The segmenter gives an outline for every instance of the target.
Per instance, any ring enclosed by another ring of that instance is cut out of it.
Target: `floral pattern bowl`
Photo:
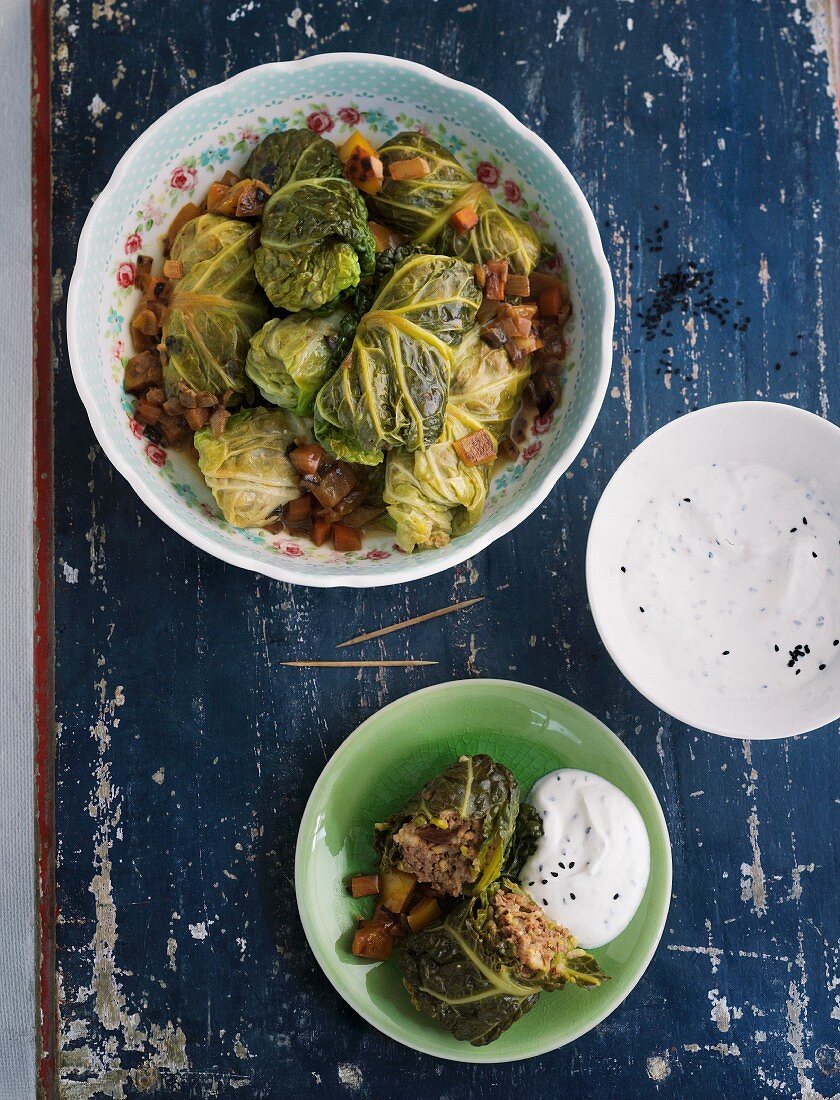
[[[188,540],[220,559],[285,581],[316,586],[372,586],[406,582],[447,569],[471,557],[517,525],[540,504],[583,446],[601,406],[610,374],[614,309],[612,283],[592,212],[569,170],[547,145],[486,94],[415,63],[389,57],[344,53],[259,66],[184,100],[145,131],[124,156],[90,212],[82,232],[68,300],[68,343],[74,379],[96,435],[111,461],[155,514]],[[132,353],[129,324],[140,293],[134,286],[137,253],[159,257],[165,229],[180,205],[203,193],[227,168],[238,169],[261,138],[274,130],[304,126],[339,142],[358,127],[378,143],[401,130],[420,128],[454,151],[497,198],[529,222],[566,263],[573,303],[568,369],[563,402],[551,415],[535,418],[518,459],[496,473],[481,522],[444,548],[402,554],[387,532],[367,536],[362,551],[343,553],[284,535],[232,528],[224,522],[196,467],[185,454],[150,443],[132,415],[133,400],[121,389],[125,363]]]

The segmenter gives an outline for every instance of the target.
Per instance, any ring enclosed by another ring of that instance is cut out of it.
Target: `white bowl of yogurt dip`
[[[644,441],[617,470],[598,504],[589,535],[586,570],[590,606],[602,640],[625,677],[657,707],[684,722],[708,732],[751,739],[779,738],[813,730],[840,719],[840,428],[814,414],[790,406],[765,402],[739,402],[709,407],[668,424]]]

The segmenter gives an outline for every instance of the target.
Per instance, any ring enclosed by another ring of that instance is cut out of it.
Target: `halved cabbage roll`
[[[434,1019],[455,1038],[479,1047],[492,1042],[533,1007],[542,992],[556,992],[570,982],[584,989],[598,986],[607,978],[591,954],[580,948],[569,930],[551,920],[520,886],[503,878],[489,885],[481,894],[459,904],[448,915],[402,942],[398,956],[404,983],[417,1010]]]
[[[300,416],[311,416],[318,391],[332,374],[345,355],[353,338],[357,317],[349,307],[342,306],[323,316],[306,311],[269,321],[252,338],[246,362],[246,374],[257,387],[265,400],[280,407],[292,410]]]
[[[190,221],[181,229],[172,245],[171,258],[183,264],[183,277],[173,280],[168,312],[163,323],[164,357],[164,383],[169,396],[176,395],[181,381],[195,391],[206,391],[220,398],[228,389],[240,397],[251,393],[251,388],[245,373],[245,362],[251,336],[268,320],[269,308],[255,275],[255,260],[248,241],[253,228],[249,223],[205,213]]]
[[[282,409],[253,408],[241,410],[229,418],[220,437],[216,439],[208,426],[194,433],[194,442],[199,454],[199,467],[226,521],[233,526],[245,528],[263,527],[279,518],[282,506],[300,494],[298,475],[287,456],[287,450],[297,435],[303,434],[304,424]]]

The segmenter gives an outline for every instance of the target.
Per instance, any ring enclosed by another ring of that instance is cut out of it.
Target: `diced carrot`
[[[184,416],[189,428],[193,431],[199,430],[207,424],[210,418],[210,411],[206,408],[196,407],[184,410]]]
[[[223,184],[218,182],[212,182],[209,188],[207,196],[207,210],[211,213],[220,213],[220,207],[231,189]]]
[[[184,205],[176,214],[168,229],[164,243],[164,250],[167,255],[171,250],[172,245],[181,229],[190,221],[199,215],[200,211],[198,206],[191,202]]]
[[[184,271],[182,261],[168,259],[164,261],[163,270],[163,274],[166,279],[179,279],[183,277]]]
[[[377,922],[366,922],[355,931],[352,947],[352,953],[359,957],[380,961],[388,960],[392,952],[394,940],[389,931],[382,925]]]
[[[338,156],[342,163],[346,163],[354,152],[359,149],[360,155],[374,156],[376,151],[367,139],[357,130],[352,133],[338,149]]]
[[[407,917],[407,921],[412,934],[420,931],[430,923],[439,917],[441,912],[439,903],[433,898],[424,898],[412,907]]]
[[[312,504],[312,498],[309,494],[305,494],[290,501],[284,505],[283,511],[284,519],[290,526],[298,524],[306,520],[311,516]]]
[[[456,452],[464,465],[471,467],[495,462],[497,451],[494,439],[485,429],[480,429],[458,440],[454,441],[453,445]]]
[[[315,519],[312,526],[311,539],[315,546],[321,546],[326,542],[330,535],[333,525],[327,521]]]
[[[162,407],[166,399],[165,390],[159,387],[153,387],[148,390],[144,396],[146,401],[153,405],[160,407]]]
[[[333,530],[333,540],[336,551],[341,552],[357,551],[361,549],[362,543],[362,539],[358,530],[343,524],[335,524]]]
[[[374,239],[377,252],[382,252],[392,247],[396,247],[400,238],[389,228],[375,221],[368,221],[368,227]]]
[[[534,271],[530,274],[529,278],[531,294],[537,298],[545,290],[553,286],[563,286],[562,281],[557,275],[549,272]]]
[[[486,280],[484,291],[485,298],[499,302],[505,298],[506,290],[506,283],[508,276],[508,260],[491,260],[485,265],[486,275]]]
[[[228,169],[221,178],[221,184],[227,187],[231,187],[238,182],[240,178],[233,172]]]
[[[530,282],[527,275],[520,275],[512,274],[507,277],[505,292],[507,297],[522,297],[526,298],[530,296]]]
[[[548,287],[541,292],[538,299],[540,315],[544,317],[557,317],[563,304],[562,299],[561,287],[559,283]]]
[[[375,895],[379,893],[379,875],[375,874],[361,875],[353,876],[350,883],[351,893],[354,898],[358,898]]]
[[[466,206],[454,212],[449,219],[450,223],[458,234],[464,234],[471,230],[478,222],[478,216],[472,207]]]
[[[152,310],[145,308],[140,308],[134,315],[131,322],[131,326],[133,330],[147,336],[157,336],[160,331],[160,326],[157,318],[155,314]]]
[[[384,171],[382,161],[377,157],[356,148],[344,164],[344,174],[347,179],[366,194],[375,195],[382,189]]]
[[[425,158],[418,156],[399,161],[392,162],[389,167],[389,172],[392,179],[397,180],[411,180],[425,177],[430,174],[431,170],[429,163]]]

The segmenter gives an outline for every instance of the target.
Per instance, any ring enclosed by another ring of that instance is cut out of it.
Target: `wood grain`
[[[747,397],[787,401],[837,419],[840,385],[838,130],[829,79],[827,8],[817,0],[531,3],[521,8],[494,0],[291,3],[68,0],[55,8],[53,89],[56,468],[56,630],[58,882],[63,1087],[66,1097],[131,1095],[151,1083],[170,1097],[319,1095],[360,1097],[553,1095],[644,1097],[829,1096],[837,1092],[838,953],[836,728],[786,742],[740,743],[699,734],[657,712],[622,679],[602,648],[586,605],[583,552],[593,507],[617,464],[652,430],[698,406]],[[613,379],[601,415],[579,458],[537,512],[509,536],[450,573],[395,589],[306,591],[231,569],[180,540],[145,509],[96,447],[71,381],[64,345],[64,292],[82,220],[126,146],[162,112],[189,93],[253,64],[330,49],[379,51],[422,61],[494,94],[555,148],[581,183],[601,228],[618,296]],[[567,695],[608,723],[639,758],[662,799],[674,847],[674,898],[662,945],[639,987],[619,1011],[572,1047],[530,1063],[485,1070],[434,1062],[381,1037],[338,1000],[306,947],[295,909],[292,848],[303,805],[324,763],[357,724],[384,704],[423,685],[472,675],[517,678]],[[329,653],[336,640],[474,596],[486,596],[480,616],[448,616],[387,639],[387,657],[436,659],[436,668],[286,671],[278,662]],[[657,310],[659,281],[692,271],[710,272],[685,312]]]

